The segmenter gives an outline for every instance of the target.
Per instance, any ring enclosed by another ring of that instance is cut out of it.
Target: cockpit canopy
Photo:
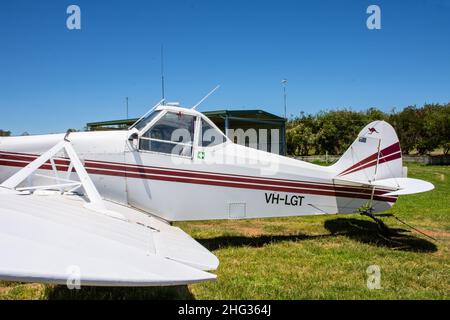
[[[132,127],[139,131],[138,135],[139,139],[138,146],[139,150],[186,157],[193,157],[193,147],[205,148],[217,146],[228,141],[227,137],[204,115],[194,110],[165,105],[158,107],[135,123]]]

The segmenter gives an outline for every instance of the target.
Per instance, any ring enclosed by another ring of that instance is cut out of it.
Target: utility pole
[[[282,83],[283,87],[284,103],[284,118],[287,119],[287,108],[286,91],[286,86],[288,82],[287,79],[283,79],[281,83]]]
[[[129,117],[129,99],[130,98],[126,97],[126,118],[128,121]]]

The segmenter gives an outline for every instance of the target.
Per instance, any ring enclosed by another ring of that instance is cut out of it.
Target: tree
[[[303,113],[287,122],[287,148],[288,154],[296,155],[321,154],[342,154],[354,140],[362,128],[369,123],[376,120],[384,120],[393,125],[399,138],[403,153],[408,154],[416,149],[419,154],[425,154],[442,147],[444,154],[450,154],[450,103],[444,105],[436,104],[427,104],[420,108],[413,106],[408,106],[400,112],[393,111],[387,114],[375,108],[371,108],[365,111],[356,112],[349,109],[345,109],[330,111],[321,111],[314,115],[307,115]]]
[[[315,137],[312,131],[312,127],[306,123],[300,122],[299,124],[292,128],[287,131],[287,140],[288,154],[305,156],[309,154],[311,149],[314,145]]]
[[[357,112],[347,109],[342,109],[342,110],[323,112],[319,112],[317,116],[318,127],[317,132],[316,150],[322,154],[327,152],[331,154],[342,154],[350,145],[355,139],[358,133],[367,122],[365,113],[361,112]]]
[[[313,131],[314,126],[313,125],[314,120],[313,116],[309,115],[307,116],[302,112],[299,117],[295,118],[288,122],[288,126],[286,134],[287,152],[292,155],[300,155],[305,156],[309,154],[314,145],[315,139],[315,135]]]
[[[367,122],[370,122],[378,120],[382,120],[389,121],[389,118],[387,114],[376,108],[372,107],[365,111],[365,117]]]
[[[9,131],[5,131],[0,129],[0,136],[10,136],[11,132]]]
[[[423,123],[422,134],[421,138],[418,142],[418,146],[417,148],[418,152],[422,154],[433,151],[438,148],[442,148],[445,155],[449,153],[450,143],[450,104],[445,105],[433,104],[425,105],[423,109],[422,119]]]
[[[444,153],[448,154],[450,147],[450,104],[445,105],[435,104],[427,104],[420,108],[414,106],[410,106],[395,114],[390,117],[399,137],[403,153],[407,154],[414,150],[421,154],[426,154],[433,151],[438,148],[442,148]]]
[[[442,110],[442,114],[440,118],[441,126],[440,137],[441,137],[439,145],[442,148],[445,155],[448,155],[450,151],[450,103],[449,103],[444,106]]]
[[[391,115],[390,122],[394,127],[400,140],[402,151],[404,154],[408,154],[416,148],[422,126],[420,117],[419,116],[419,112],[416,106],[408,106],[400,112],[396,114]]]

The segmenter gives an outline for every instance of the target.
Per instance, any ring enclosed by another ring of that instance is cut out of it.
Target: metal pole
[[[284,103],[284,118],[287,119],[287,104],[286,93],[286,89],[287,79],[283,79],[282,82],[283,87]]]
[[[229,118],[228,111],[225,116],[225,134],[227,137],[231,139],[229,136]]]
[[[284,105],[284,118],[285,120],[282,127],[283,132],[281,136],[282,136],[282,145],[283,151],[282,149],[282,154],[285,155],[287,154],[286,133],[287,117],[287,100],[286,91],[287,79],[283,79],[281,83],[282,83],[283,87]]]
[[[165,97],[165,91],[164,74],[164,58],[163,45],[161,45],[161,73],[162,91],[162,98],[164,101]]]
[[[129,99],[130,98],[126,97],[126,118],[128,121],[129,117]]]

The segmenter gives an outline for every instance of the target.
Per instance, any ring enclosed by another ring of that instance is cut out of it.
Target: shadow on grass
[[[213,238],[201,239],[195,239],[210,251],[216,250],[221,248],[246,246],[251,247],[261,247],[268,244],[286,241],[296,241],[307,240],[331,237],[335,236],[330,234],[320,235],[313,235],[298,234],[294,235],[271,235],[249,236],[222,236]]]
[[[187,286],[152,287],[143,288],[121,287],[96,287],[82,286],[80,290],[69,290],[66,286],[58,285],[48,285],[45,294],[48,300],[171,300],[193,300],[194,297]]]
[[[351,218],[338,218],[325,221],[324,226],[332,235],[344,235],[351,239],[362,243],[374,245],[381,247],[385,247],[403,251],[418,252],[433,252],[437,251],[437,247],[434,243],[422,238],[412,235],[408,230],[389,228],[390,233],[389,237],[385,237],[380,234],[376,223],[375,222]]]
[[[298,241],[318,239],[331,238],[342,235],[359,242],[380,247],[385,247],[397,250],[416,252],[433,252],[437,251],[437,246],[433,243],[427,240],[413,235],[407,230],[390,228],[391,235],[388,238],[380,234],[376,223],[369,221],[351,218],[338,218],[325,221],[324,226],[331,234],[313,235],[300,234],[292,235],[271,235],[249,236],[222,236],[213,238],[201,239],[195,239],[209,250],[213,251],[221,248],[234,247],[261,247],[268,244],[286,241]]]

